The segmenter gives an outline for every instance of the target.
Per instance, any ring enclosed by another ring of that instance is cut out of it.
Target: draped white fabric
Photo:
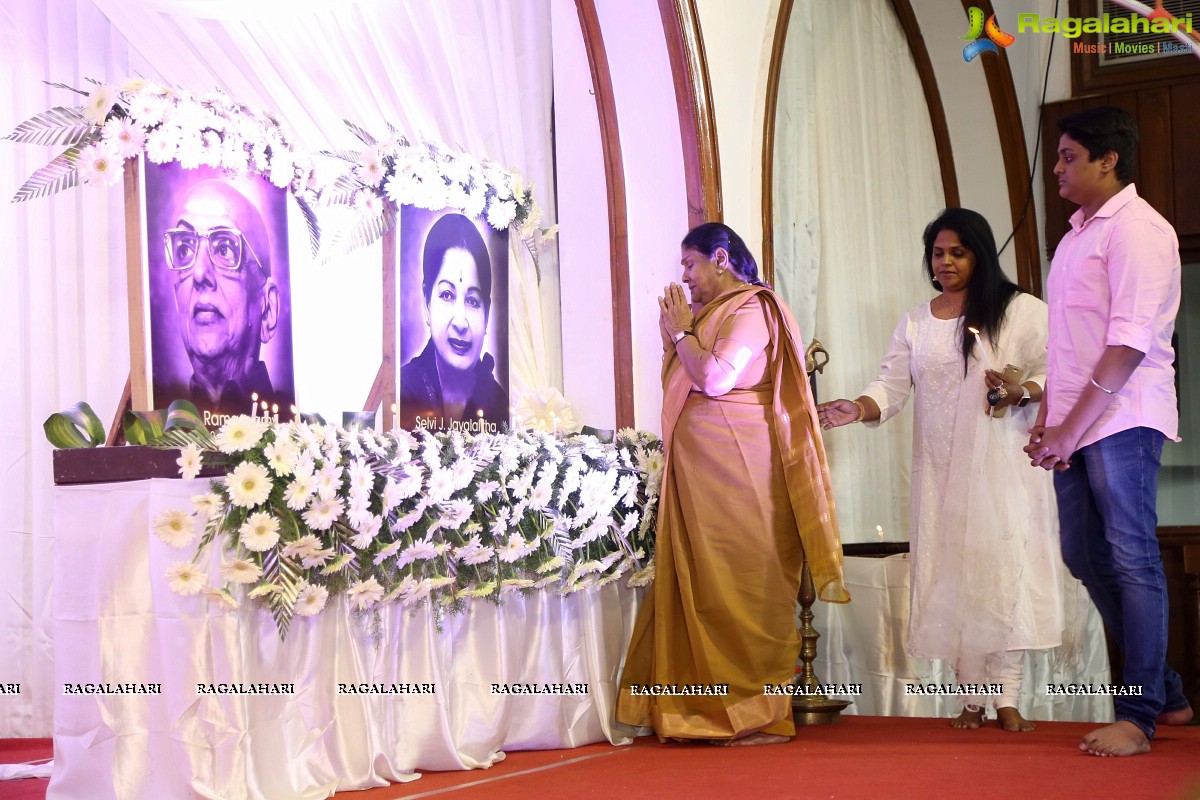
[[[152,536],[151,521],[164,510],[189,506],[189,496],[206,490],[208,481],[154,480],[56,489],[54,624],[56,647],[55,765],[49,798],[220,798],[224,800],[292,800],[413,779],[414,771],[487,767],[503,758],[503,750],[570,748],[596,741],[628,742],[613,724],[616,678],[636,612],[638,593],[619,582],[564,597],[551,592],[506,596],[501,606],[477,600],[463,613],[444,613],[438,622],[428,606],[413,611],[391,606],[377,615],[352,615],[340,600],[313,618],[296,618],[282,643],[269,614],[249,603],[233,613],[197,597],[172,594],[163,575],[169,565],[188,556]],[[161,684],[161,695],[67,695],[64,684]],[[196,684],[295,684],[292,695],[207,695]],[[433,694],[351,695],[338,684],[427,685]],[[492,685],[569,686],[576,694],[512,695]],[[220,559],[215,547],[205,565],[215,583]]]
[[[951,717],[960,710],[954,695],[909,694],[906,685],[957,684],[952,667],[939,660],[911,659],[906,656],[909,603],[910,562],[906,555],[887,558],[846,558],[845,583],[854,600],[848,605],[814,604],[814,625],[821,634],[818,657],[813,664],[821,683],[862,684],[862,693],[844,713],[888,716]],[[1066,648],[1026,652],[1019,708],[1029,719],[1109,722],[1114,719],[1111,696],[1050,695],[1046,684],[1108,685],[1110,674],[1103,623],[1081,584],[1073,580],[1065,582],[1075,594],[1067,598],[1070,644]]]
[[[797,0],[793,7],[781,73],[773,177],[775,280],[806,335],[820,340],[830,353],[830,364],[818,379],[818,400],[855,396],[874,376],[892,330],[906,310],[932,294],[921,264],[921,232],[945,202],[935,145],[920,81],[903,33],[888,0],[837,3]],[[825,435],[843,540],[849,543],[876,540],[879,525],[888,540],[907,540],[912,421],[909,411],[877,432],[853,426]]]
[[[343,118],[380,132],[389,121],[411,135],[433,138],[520,170],[533,185],[547,226],[555,220],[550,122],[551,65],[548,2],[540,0],[498,4],[484,0],[266,2],[175,0],[0,0],[0,86],[8,100],[0,109],[0,128],[9,132],[21,121],[52,106],[75,104],[75,95],[43,85],[43,79],[86,88],[86,78],[115,82],[136,74],[200,92],[220,88],[246,103],[273,110],[307,148],[354,147]],[[0,404],[0,465],[0,547],[7,556],[0,567],[0,644],[5,652],[0,681],[22,683],[21,695],[0,695],[0,736],[45,736],[50,732],[52,641],[49,629],[51,480],[50,451],[40,425],[48,414],[87,399],[106,425],[112,419],[129,366],[122,190],[88,187],[17,205],[0,201],[0,236],[7,245],[0,269],[6,288],[0,303]],[[309,409],[335,414],[361,406],[375,377],[381,352],[380,247],[324,267],[293,260],[293,311],[300,402]],[[514,236],[510,249],[510,379],[514,402],[523,391],[561,384],[557,262],[553,247],[540,255],[540,285],[528,250]],[[9,194],[59,150],[2,142],[0,190]],[[338,367],[338,380],[327,377],[331,364]]]

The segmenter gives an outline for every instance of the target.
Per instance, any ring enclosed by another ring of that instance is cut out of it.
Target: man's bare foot
[[[731,739],[717,739],[709,740],[709,743],[716,746],[745,746],[775,744],[786,743],[791,741],[792,737],[781,735],[759,733],[755,733],[743,737]]]
[[[1192,708],[1189,704],[1186,708],[1170,711],[1165,711],[1159,714],[1156,721],[1158,725],[1177,726],[1186,725],[1190,723],[1195,715]]]
[[[1130,756],[1150,752],[1150,742],[1143,732],[1133,722],[1122,720],[1091,732],[1084,736],[1079,746],[1081,750],[1096,756]]]
[[[997,708],[997,722],[1005,731],[1018,732],[1032,731],[1036,730],[1036,724],[1022,716],[1017,708],[1009,707]]]
[[[950,721],[950,726],[959,729],[977,729],[981,727],[984,721],[985,717],[983,710],[972,710],[964,708],[960,715]]]

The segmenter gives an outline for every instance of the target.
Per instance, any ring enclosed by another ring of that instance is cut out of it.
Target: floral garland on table
[[[178,162],[185,168],[208,166],[236,174],[259,173],[294,196],[306,220],[314,253],[320,245],[320,230],[314,208],[321,206],[348,206],[359,215],[355,224],[336,232],[324,260],[372,243],[394,225],[396,207],[407,204],[434,210],[453,206],[471,218],[484,214],[490,225],[501,231],[514,224],[537,264],[538,249],[555,233],[555,228],[540,228],[541,211],[519,173],[432,142],[412,142],[389,125],[387,138],[379,140],[348,120],[345,125],[367,147],[362,151],[328,150],[317,153],[350,163],[341,175],[296,145],[294,137],[270,114],[254,110],[219,91],[199,95],[135,77],[115,86],[89,79],[93,86],[89,92],[58,83],[48,84],[84,96],[81,107],[58,106],[26,120],[4,138],[15,142],[68,148],[28,178],[13,197],[14,203],[41,197],[82,184],[115,185],[122,177],[125,159],[145,154],[152,163]]]
[[[655,512],[663,462],[660,440],[651,434],[623,429],[611,444],[591,436],[520,432],[489,434],[379,432],[300,422],[280,423],[241,415],[229,420],[214,437],[205,432],[174,432],[163,439],[183,446],[179,463],[183,478],[195,478],[203,462],[225,461],[231,467],[226,477],[214,480],[209,493],[192,497],[193,511],[167,510],[153,520],[153,533],[176,549],[192,546],[198,527],[203,530],[193,559],[172,564],[166,572],[170,588],[183,596],[200,594],[231,609],[239,605],[236,586],[250,587],[244,596],[262,601],[271,611],[283,638],[293,617],[319,614],[332,594],[345,593],[353,610],[366,611],[394,601],[407,608],[428,601],[436,608],[462,608],[470,597],[498,600],[508,592],[552,588],[562,595],[609,583],[629,574],[629,586],[644,585],[652,580]],[[209,587],[207,572],[198,565],[208,546],[219,538],[224,555],[221,572],[225,585]]]

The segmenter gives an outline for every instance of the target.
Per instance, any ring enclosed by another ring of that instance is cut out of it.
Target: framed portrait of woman
[[[411,206],[400,207],[398,255],[398,426],[406,429],[459,430],[470,433],[496,432],[509,423],[508,338],[508,231],[494,231],[482,216],[470,219],[454,208],[432,211]]]

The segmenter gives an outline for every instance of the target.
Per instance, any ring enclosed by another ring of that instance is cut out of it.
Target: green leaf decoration
[[[348,120],[344,120],[345,124],[350,131],[365,144],[369,146],[373,146],[378,143],[369,133],[357,125]]]
[[[198,430],[180,427],[176,427],[164,431],[155,442],[151,442],[154,446],[166,449],[183,449],[192,443],[204,450],[214,450],[215,445],[211,436],[206,430]]]
[[[164,428],[164,432],[176,430],[189,430],[201,432],[207,437],[208,433],[197,408],[191,401],[183,400],[175,400],[167,409]]]
[[[93,136],[68,149],[31,175],[12,198],[12,202],[20,202],[53,194],[78,185],[78,172],[75,164],[84,146],[100,138],[97,131]]]
[[[59,106],[43,112],[22,123],[3,139],[12,141],[46,146],[55,145],[71,146],[86,140],[95,132],[95,127],[83,117],[82,109]]]
[[[311,253],[314,258],[317,256],[320,246],[320,231],[318,219],[315,213],[308,203],[296,195],[296,200],[305,221],[308,230]]]
[[[142,411],[131,411],[126,412],[122,420],[122,424],[126,440],[131,445],[138,445],[145,446],[157,443],[163,434],[165,413],[163,410]]]
[[[50,415],[43,424],[44,431],[48,440],[54,447],[72,449],[76,448],[95,447],[105,444],[105,432],[103,426],[93,410],[87,403],[81,402],[66,410]]]
[[[56,88],[68,90],[76,93],[82,96],[86,97],[91,93],[62,83],[47,81],[43,81],[44,84]],[[89,79],[91,82],[95,83],[96,81]]]
[[[388,205],[380,215],[372,217],[365,217],[351,228],[336,231],[327,238],[327,245],[322,247],[321,261],[326,263],[360,248],[371,245],[395,225],[396,212]]]
[[[262,582],[275,586],[276,590],[266,596],[265,601],[271,611],[280,635],[281,641],[285,639],[294,613],[294,606],[303,580],[299,570],[294,562],[280,556],[277,548],[265,553],[262,565]]]

